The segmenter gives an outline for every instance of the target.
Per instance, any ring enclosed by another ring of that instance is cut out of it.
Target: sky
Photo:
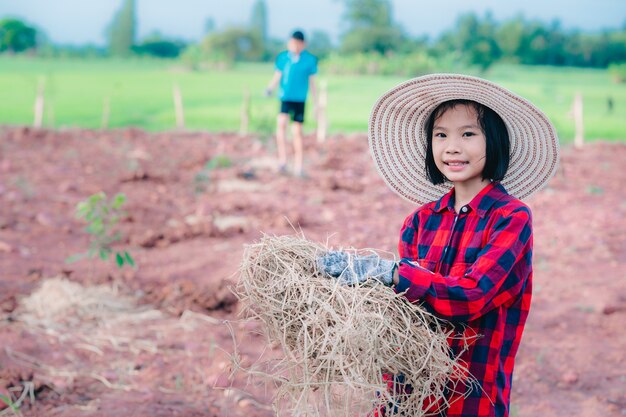
[[[563,28],[590,31],[621,28],[626,24],[626,0],[430,0],[391,0],[395,20],[412,36],[427,35],[434,39],[442,32],[452,28],[459,14],[472,11],[482,16],[489,10],[497,21],[504,20],[521,13],[528,19],[538,19],[546,23],[558,18]],[[55,43],[79,45],[89,43],[99,45],[105,45],[105,30],[112,17],[121,4],[123,0],[0,0],[0,18],[17,17],[44,31],[48,38]],[[194,42],[202,37],[207,19],[212,18],[218,30],[230,26],[248,24],[254,0],[137,0],[138,41],[156,31],[168,37]],[[267,0],[269,36],[285,40],[294,28],[300,28],[309,33],[313,30],[326,31],[336,43],[345,28],[342,18],[344,7],[341,0]]]

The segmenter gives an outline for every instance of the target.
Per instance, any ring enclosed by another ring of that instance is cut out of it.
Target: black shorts
[[[280,113],[291,114],[291,120],[295,122],[303,123],[304,121],[305,106],[305,102],[281,101]]]

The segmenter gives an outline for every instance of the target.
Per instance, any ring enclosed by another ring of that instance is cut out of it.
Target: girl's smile
[[[444,161],[444,164],[448,166],[451,171],[460,171],[465,168],[465,166],[469,163],[468,161],[452,160],[447,160],[449,161]]]

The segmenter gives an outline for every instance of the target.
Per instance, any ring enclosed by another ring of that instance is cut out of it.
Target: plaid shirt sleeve
[[[460,321],[465,322],[473,320],[517,297],[524,287],[524,278],[512,272],[515,265],[532,250],[531,213],[525,206],[500,215],[491,228],[486,244],[477,255],[476,259],[463,276],[445,276],[422,267],[411,261],[416,258],[410,254],[399,253],[402,258],[398,267],[399,281],[395,288],[398,293],[404,292],[407,299],[412,302],[424,301],[441,317],[450,321]],[[416,238],[419,231],[414,223],[418,216],[411,216],[404,224],[402,234],[409,228],[415,229],[410,231]]]

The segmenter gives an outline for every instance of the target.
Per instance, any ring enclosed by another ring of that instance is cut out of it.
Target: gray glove
[[[388,286],[392,286],[394,270],[398,267],[394,261],[382,259],[376,254],[360,256],[341,251],[331,251],[317,258],[316,262],[319,271],[329,276],[336,278],[341,285],[354,285],[358,283],[363,283],[370,278],[375,279]]]

